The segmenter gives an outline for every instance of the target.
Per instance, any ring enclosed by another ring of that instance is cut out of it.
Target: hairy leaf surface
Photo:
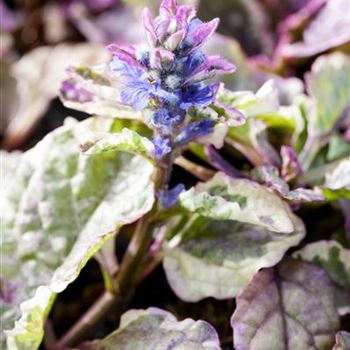
[[[255,224],[272,231],[285,233],[289,233],[293,231],[292,213],[288,205],[276,194],[270,191],[265,187],[249,180],[232,178],[223,173],[219,172],[212,179],[205,183],[200,183],[195,187],[180,195],[180,202],[181,206],[191,213],[195,213],[212,219],[231,220],[239,221],[244,223]]]
[[[80,347],[81,350],[135,350],[139,349],[146,350],[163,350],[167,349],[182,350],[221,350],[219,339],[215,329],[208,323],[204,321],[195,321],[191,319],[186,319],[182,321],[177,321],[175,317],[168,312],[155,308],[150,308],[146,310],[131,310],[127,312],[122,316],[120,326],[117,330],[102,340],[98,340],[85,344]]]
[[[12,305],[16,309],[21,301],[34,297],[22,307],[22,317],[13,331],[9,332],[8,341],[14,349],[35,349],[39,346],[41,337],[37,324],[48,312],[43,304],[37,309],[37,303],[42,298],[33,295],[38,286],[44,286],[51,294],[63,291],[77,276],[88,260],[101,248],[105,241],[113,236],[122,225],[135,221],[151,209],[154,199],[154,192],[152,179],[153,165],[142,157],[123,152],[109,152],[95,156],[80,155],[79,148],[81,138],[91,130],[108,132],[113,121],[104,119],[93,118],[81,123],[70,123],[52,132],[32,149],[24,153],[5,193],[5,203],[9,202],[11,210],[3,218],[9,242],[5,242],[8,260],[19,266],[17,271],[12,267],[6,268],[6,282],[11,284],[14,276],[19,287],[23,292],[22,298]],[[52,296],[47,296],[46,300],[51,300]]]
[[[255,225],[243,225],[237,222],[229,220],[215,220],[193,215],[188,222],[168,243],[165,250],[165,257],[163,263],[168,281],[175,292],[182,300],[194,302],[210,296],[219,299],[223,299],[233,297],[240,293],[248,284],[253,277],[261,268],[273,266],[280,261],[287,250],[291,247],[297,245],[304,236],[304,228],[302,222],[295,215],[291,216],[294,231],[289,235],[273,232]]]

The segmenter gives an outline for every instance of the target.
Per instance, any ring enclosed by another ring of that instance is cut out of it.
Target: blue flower
[[[185,186],[182,184],[178,184],[170,190],[166,190],[161,192],[159,198],[160,202],[163,207],[167,209],[173,206],[177,201],[180,194],[185,190]]]
[[[181,99],[180,108],[186,110],[192,106],[196,106],[205,107],[210,105],[214,101],[218,87],[218,84],[214,83],[207,85],[200,83],[195,83],[197,84],[192,84],[183,88],[181,94]]]
[[[131,65],[115,57],[114,57],[112,61],[109,66],[111,70],[115,73],[120,77],[123,90],[121,93],[121,102],[131,106],[137,110],[141,110],[147,107],[152,97],[155,93],[159,84],[157,81],[151,81],[147,77],[145,73],[139,68]]]
[[[216,125],[214,121],[210,119],[206,119],[201,121],[193,123],[187,126],[175,139],[175,144],[179,146],[182,145],[186,144],[198,137],[203,136],[210,134],[213,130],[213,126]]]
[[[171,127],[175,125],[177,125],[183,121],[184,117],[184,116],[177,114],[179,115],[174,115],[170,113],[167,109],[163,108],[161,108],[154,113],[152,117],[152,122],[154,126],[159,127]]]
[[[182,73],[184,77],[188,77],[189,76],[205,62],[206,57],[204,53],[202,51],[198,50],[183,59],[183,64]]]
[[[171,142],[169,138],[169,137],[164,136],[160,135],[156,135],[153,139],[153,143],[155,147],[155,154],[157,159],[160,160],[166,155],[170,153],[172,151]]]

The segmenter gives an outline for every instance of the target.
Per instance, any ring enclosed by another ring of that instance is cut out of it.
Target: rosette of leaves
[[[7,346],[11,349],[38,349],[44,334],[44,325],[56,295],[66,289],[93,255],[100,263],[107,291],[53,347],[60,348],[77,345],[93,326],[110,312],[110,306],[131,297],[138,282],[162,262],[170,286],[181,299],[192,302],[208,297],[220,299],[236,298],[237,307],[232,318],[235,348],[240,349],[330,349],[339,326],[339,319],[336,293],[337,287],[349,288],[334,272],[333,265],[342,266],[340,277],[347,270],[346,255],[339,247],[338,256],[321,252],[309,259],[307,246],[300,251],[301,258],[313,263],[283,257],[305,237],[306,232],[303,221],[292,211],[304,202],[323,202],[328,190],[338,198],[348,193],[347,160],[337,162],[322,173],[318,192],[300,187],[314,185],[309,172],[314,170],[314,162],[322,162],[317,152],[307,150],[312,138],[327,147],[331,130],[337,129],[338,136],[343,137],[343,129],[336,127],[347,104],[348,79],[339,73],[349,65],[345,56],[334,54],[319,59],[312,68],[309,96],[305,95],[300,80],[268,81],[256,92],[232,92],[217,83],[207,82],[217,73],[234,72],[234,66],[218,56],[205,56],[202,47],[218,26],[218,19],[205,23],[196,18],[194,6],[178,5],[174,0],[164,0],[155,19],[146,9],[143,16],[148,47],[109,46],[112,56],[110,63],[97,68],[78,66],[69,68],[69,79],[62,84],[61,95],[66,105],[98,116],[79,123],[71,121],[48,135],[32,149],[22,154],[2,154],[7,168],[3,198],[7,210],[2,212],[6,239],[1,242],[5,260],[1,278],[3,306],[2,318],[6,324]],[[160,349],[175,346],[180,349],[220,350],[217,332],[207,322],[188,319],[180,321],[166,311],[152,308],[147,310],[130,310],[122,318],[119,328],[104,339],[78,345],[81,349]],[[103,257],[103,251],[123,226],[129,224],[133,235],[119,266],[107,264],[115,259],[113,252]],[[187,189],[181,184],[169,189],[173,166],[180,159],[180,163],[194,175],[205,174],[203,182]],[[225,145],[235,156],[239,155],[249,165],[237,169],[209,144],[219,148]],[[329,82],[329,76],[336,77],[336,93],[330,91],[324,96],[317,80]],[[183,151],[188,149],[200,156],[206,166],[183,160]],[[337,102],[336,111],[321,108],[330,98]],[[282,139],[278,142],[272,138],[277,133]],[[338,335],[337,342],[342,346],[343,338]],[[310,113],[316,105],[317,114]],[[333,112],[329,120],[324,116]]]

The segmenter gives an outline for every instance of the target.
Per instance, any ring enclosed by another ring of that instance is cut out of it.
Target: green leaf
[[[182,207],[189,212],[198,214],[213,219],[234,220],[246,223],[259,225],[272,231],[287,233],[292,232],[294,228],[292,220],[293,215],[288,205],[277,194],[273,193],[263,186],[249,180],[232,178],[220,172],[206,183],[201,183],[180,195],[179,200]]]
[[[20,306],[21,318],[15,322],[15,327],[9,331],[5,331],[8,339],[7,344],[9,350],[14,350],[19,349],[28,350],[37,349],[42,341],[44,334],[44,324],[46,319],[55,300],[55,294],[46,286],[41,286],[37,288],[34,296],[24,302]]]
[[[100,154],[105,152],[122,151],[128,152],[133,154],[140,155],[152,162],[154,162],[154,145],[148,138],[140,136],[139,134],[131,130],[125,128],[119,133],[115,134],[113,133],[102,136],[96,141],[88,142],[81,146],[84,153],[88,155],[93,155]]]
[[[165,247],[163,264],[169,283],[177,295],[183,300],[193,302],[209,297],[214,297],[218,299],[232,298],[242,292],[252,278],[261,268],[273,266],[280,261],[285,253],[290,247],[295,246],[303,239],[305,232],[302,221],[292,214],[291,221],[295,231],[288,235],[269,231],[260,227],[251,225],[243,225],[237,222],[228,220],[212,220],[194,215],[187,218],[187,224],[183,223],[173,229],[173,236]]]
[[[326,174],[326,178],[325,183],[322,189],[323,194],[330,199],[334,199],[343,198],[350,199],[350,156],[340,162],[335,169],[330,172]]]
[[[329,350],[333,343],[334,336],[339,326],[339,320],[334,302],[332,285],[324,271],[315,265],[291,259],[286,259],[275,268],[265,269],[256,274],[251,282],[242,294],[236,298],[237,307],[231,319],[234,335],[234,345],[236,349],[257,350],[273,349],[284,350]]]
[[[327,153],[327,161],[331,162],[342,158],[348,156],[350,156],[350,143],[344,138],[337,134],[331,136],[329,142]]]
[[[177,321],[175,317],[168,312],[155,308],[150,308],[146,310],[131,310],[122,315],[119,328],[102,340],[98,340],[83,344],[78,348],[82,350],[138,350],[136,349],[149,350],[179,349],[188,350],[221,350],[219,338],[214,328],[208,323],[204,321],[195,321],[191,319],[186,319],[182,321]]]
[[[102,45],[94,43],[64,43],[52,46],[41,46],[31,50],[14,63],[10,70],[17,82],[16,89],[11,90],[10,86],[6,86],[4,93],[11,94],[8,96],[4,95],[2,100],[6,103],[11,99],[12,100],[10,120],[6,130],[4,143],[8,149],[12,149],[17,148],[23,144],[33,129],[44,115],[53,99],[57,97],[62,82],[66,77],[68,64],[99,64],[108,61],[109,57],[108,53]],[[3,108],[4,115],[8,109]],[[2,80],[5,74],[1,74]],[[55,66],[55,70],[50,68]]]
[[[327,273],[329,277],[336,286],[336,298],[338,311],[341,315],[350,312],[350,250],[343,247],[335,241],[319,241],[314,243],[310,243],[300,250],[294,253],[293,256],[313,263],[323,268]]]
[[[32,149],[23,154],[16,170],[12,175],[11,185],[4,192],[5,203],[10,203],[10,214],[6,213],[3,219],[9,241],[6,245],[5,262],[13,261],[12,265],[17,264],[16,276],[23,282],[24,295],[12,306],[17,309],[20,302],[32,297],[39,286],[47,287],[52,294],[63,291],[77,276],[88,260],[101,248],[105,241],[114,236],[121,226],[135,221],[151,209],[154,201],[154,188],[152,180],[153,168],[152,164],[142,157],[123,152],[108,152],[93,156],[80,155],[79,148],[82,137],[87,137],[96,132],[109,132],[113,121],[105,118],[92,118],[80,123],[71,122],[49,134]],[[44,305],[40,305],[40,312],[35,309],[36,301],[41,299],[35,298],[23,308],[22,321],[16,323],[15,329],[9,333],[8,342],[16,345],[15,349],[36,349],[39,345],[42,334],[38,333],[37,320],[32,317],[33,313],[44,317],[47,313]],[[9,267],[6,280],[10,283],[14,268]],[[35,345],[29,342],[36,337]]]
[[[310,95],[313,101],[312,105],[308,108],[307,118],[309,123],[308,126],[308,137],[300,156],[304,168],[307,169],[311,164],[322,146],[326,144],[331,135],[331,131],[336,125],[347,105],[350,105],[350,59],[345,55],[339,52],[322,56],[316,59],[307,78],[307,87]]]
[[[346,350],[350,349],[350,333],[345,331],[339,331],[336,335],[336,343],[332,349],[333,350]]]
[[[319,57],[314,63],[312,67],[311,72],[308,77],[308,90],[315,100],[316,106],[316,111],[310,123],[310,130],[319,135],[324,135],[331,131],[344,110],[346,105],[350,103],[350,59],[344,54],[338,52]]]

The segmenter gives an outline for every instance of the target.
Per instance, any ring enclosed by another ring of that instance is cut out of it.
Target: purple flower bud
[[[188,34],[185,39],[186,45],[188,48],[187,53],[190,53],[198,49],[203,46],[208,39],[212,36],[216,29],[219,23],[219,19],[217,18],[207,23],[200,24],[195,26],[194,30],[189,30]]]
[[[171,51],[161,48],[155,48],[151,53],[150,64],[151,68],[155,69],[159,71],[168,70],[172,68],[175,56],[174,55]]]
[[[163,15],[173,15],[176,13],[177,5],[177,1],[175,0],[163,0],[160,5],[160,14]]]
[[[160,202],[163,207],[167,209],[173,206],[177,201],[180,194],[184,191],[185,191],[185,186],[182,184],[178,184],[170,190],[166,190],[161,192],[159,198]]]
[[[144,27],[146,31],[146,35],[149,46],[152,47],[156,46],[157,42],[157,35],[155,27],[151,13],[149,9],[147,8],[145,8],[143,12],[143,21]]]
[[[107,45],[107,49],[112,53],[114,57],[118,58],[118,59],[127,63],[132,66],[134,66],[143,69],[143,65],[139,63],[136,57],[136,49],[132,46],[120,46],[115,44]]]
[[[184,29],[183,29],[174,33],[165,41],[164,46],[168,49],[172,51],[176,50],[185,37],[186,33]]]
[[[214,76],[217,74],[221,74],[234,73],[236,69],[235,65],[231,63],[217,55],[215,56],[211,56],[207,57],[205,61],[193,71],[192,76],[189,77],[187,81],[197,82],[200,81],[205,80]]]
[[[194,6],[188,5],[182,5],[178,7],[176,14],[176,20],[178,29],[186,29],[188,23],[195,17],[196,13]]]

